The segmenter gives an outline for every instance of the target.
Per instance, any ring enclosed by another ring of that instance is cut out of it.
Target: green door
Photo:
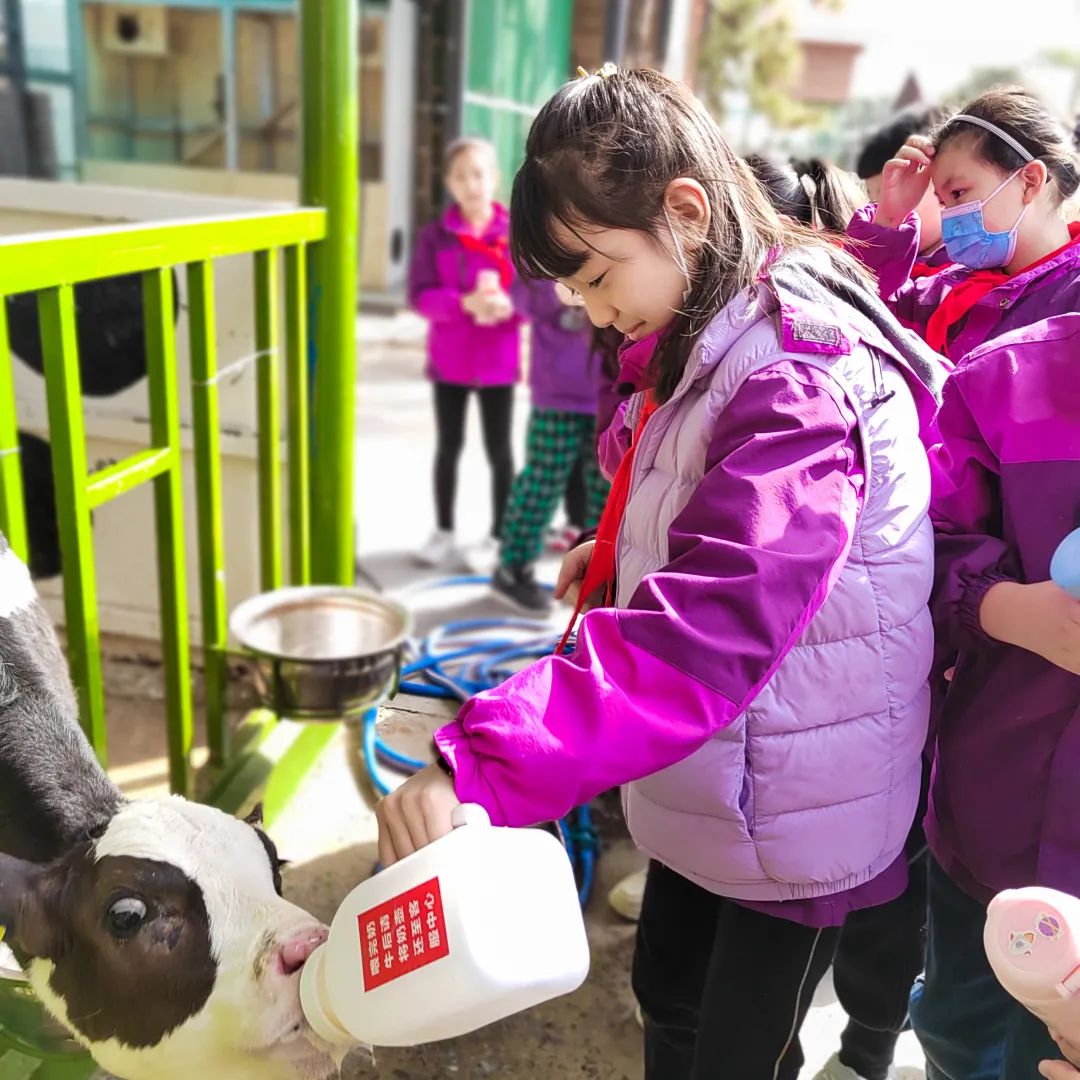
[[[507,196],[514,175],[522,159],[526,135],[537,110],[568,78],[574,0],[468,0],[465,21],[464,83],[462,125],[463,134],[485,138],[495,145],[502,174],[502,196]]]

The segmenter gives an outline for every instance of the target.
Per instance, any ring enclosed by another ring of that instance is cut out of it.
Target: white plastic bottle
[[[465,805],[455,811],[453,832],[358,885],[338,908],[327,942],[312,954],[301,975],[301,1004],[309,1023],[320,1036],[336,1045],[412,1046],[459,1036],[578,988],[589,971],[589,950],[571,864],[559,840],[545,831],[493,827],[481,806]]]
[[[1002,892],[990,903],[984,934],[984,944],[991,967],[1006,991],[1068,1041],[1080,1047],[1080,899],[1051,889],[1032,887]]]

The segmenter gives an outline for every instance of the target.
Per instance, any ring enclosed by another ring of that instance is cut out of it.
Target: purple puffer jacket
[[[462,800],[480,802],[500,824],[525,824],[560,815],[614,784],[650,778],[650,791],[675,788],[677,800],[648,808],[631,792],[631,827],[640,843],[681,873],[715,891],[810,925],[839,925],[845,910],[887,901],[904,888],[903,842],[914,812],[925,732],[931,631],[925,605],[932,572],[928,469],[918,440],[922,407],[930,397],[875,327],[842,304],[815,305],[777,287],[775,304],[767,295],[751,310],[734,302],[706,330],[675,396],[659,411],[635,472],[619,547],[620,608],[592,610],[581,622],[574,656],[543,658],[496,689],[474,697],[436,738]],[[754,750],[716,762],[748,729]],[[732,835],[746,814],[758,839]],[[672,481],[658,470],[658,461],[679,473]]]
[[[1002,284],[988,292],[948,334],[948,351],[955,361],[991,339],[1067,311],[1080,311],[1080,243],[1072,243],[1052,258],[1031,269],[1002,279]],[[909,279],[918,254],[918,218],[914,213],[896,229],[873,224],[876,203],[858,210],[848,227],[848,236],[860,242],[851,248],[878,276],[880,293],[901,323],[925,337],[927,322],[949,291],[972,273],[968,268],[954,264],[931,276]]]
[[[531,323],[530,376],[531,399],[533,408],[591,415],[596,414],[601,363],[599,357],[592,354],[592,328],[584,308],[565,305],[559,300],[554,282],[518,279],[511,288],[511,296],[516,310]]]
[[[478,326],[461,307],[462,298],[475,289],[480,270],[499,268],[495,258],[465,248],[460,238],[470,231],[458,208],[452,205],[439,220],[430,223],[420,232],[410,268],[409,304],[429,321],[427,375],[434,381],[481,387],[514,384],[520,379],[520,318],[515,314],[509,321],[493,326]],[[483,238],[488,241],[506,240],[508,233],[508,214],[504,207],[496,205],[494,216]]]
[[[927,832],[933,852],[949,875],[972,896],[984,902],[1002,889],[1039,884],[1080,896],[1080,816],[1077,812],[1077,778],[1080,773],[1080,679],[1027,651],[991,640],[981,630],[978,610],[989,587],[1000,581],[1039,582],[1048,579],[1050,559],[1060,539],[1080,523],[1080,314],[1070,312],[1003,336],[967,356],[946,385],[939,423],[943,444],[931,455],[932,509],[937,538],[937,570],[932,608],[940,644],[959,650],[959,662],[946,697],[938,731],[935,770]]]

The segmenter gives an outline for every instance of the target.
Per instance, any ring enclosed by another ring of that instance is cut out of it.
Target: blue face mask
[[[1028,207],[1024,207],[1012,229],[1002,232],[989,232],[984,225],[982,208],[1023,170],[1019,169],[1009,176],[985,199],[972,201],[941,211],[942,239],[949,257],[954,262],[975,270],[1001,267],[1010,262],[1015,251],[1019,227]]]

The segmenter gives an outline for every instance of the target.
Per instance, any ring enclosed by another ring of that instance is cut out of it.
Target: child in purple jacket
[[[511,439],[514,387],[520,377],[520,323],[508,294],[515,276],[508,252],[508,219],[506,209],[494,201],[498,180],[494,147],[472,137],[454,142],[447,151],[445,182],[454,202],[438,220],[428,224],[419,235],[410,270],[409,293],[411,306],[429,321],[427,375],[433,383],[437,445],[434,472],[437,530],[416,556],[423,565],[441,568],[460,558],[455,535],[455,507],[458,465],[464,442],[466,407],[473,391],[479,400],[485,450],[492,470],[492,523],[489,538],[469,555],[478,568],[494,553],[501,531],[502,514],[514,475]]]
[[[525,611],[543,613],[550,608],[550,593],[535,580],[534,565],[543,550],[544,535],[575,468],[581,468],[586,495],[583,519],[575,522],[583,531],[596,528],[607,494],[607,484],[600,472],[595,449],[596,412],[602,357],[586,312],[552,282],[518,280],[511,290],[515,307],[531,325],[530,382],[532,405],[528,425],[525,468],[515,479],[504,514],[499,562],[492,581],[494,592]]]
[[[937,360],[892,320],[858,264],[831,240],[781,219],[688,88],[655,72],[604,70],[563,87],[534,120],[511,202],[512,247],[525,276],[561,281],[581,296],[592,322],[640,340],[661,332],[647,389],[632,400],[627,425],[636,437],[619,464],[592,554],[608,602],[583,616],[572,655],[548,656],[472,700],[436,738],[441,763],[419,773],[378,806],[380,860],[388,865],[448,832],[457,800],[482,804],[498,825],[526,825],[557,817],[613,786],[624,785],[625,816],[635,841],[653,857],[638,933],[633,983],[644,1013],[646,1080],[796,1080],[803,1061],[797,1033],[849,912],[891,901],[907,884],[904,844],[917,804],[928,717],[932,629],[927,605],[934,570],[928,468],[920,438],[936,412]]]
[[[900,1034],[907,1028],[910,990],[916,977],[923,971],[926,910],[926,848],[921,812],[913,823],[906,845],[909,882],[904,892],[890,903],[853,912],[846,919],[833,962],[833,981],[837,996],[849,1017],[837,1050],[813,1080],[886,1080],[893,1075],[893,1063]],[[773,206],[785,216],[804,225],[841,235],[864,194],[853,179],[833,164],[819,159],[789,162],[752,153],[745,159]],[[612,907],[623,917],[636,921],[640,915],[647,875],[643,872],[622,879],[609,894]],[[642,362],[633,345],[625,351],[619,381],[639,382]],[[618,451],[617,432],[608,432],[601,446],[606,460]],[[924,767],[923,800],[929,776],[928,764]],[[899,144],[890,144],[889,158]]]
[[[1080,226],[1065,220],[1062,207],[1080,189],[1080,176],[1069,133],[1032,96],[1017,88],[996,88],[985,93],[938,128],[931,138],[913,135],[884,170],[879,201],[859,211],[848,226],[848,235],[859,242],[854,251],[878,274],[880,292],[901,322],[919,334],[937,351],[959,364],[967,353],[998,336],[1068,310],[1080,310]],[[919,252],[919,219],[915,212],[932,186],[941,205],[943,243],[952,265],[933,274],[911,278]]]
[[[928,1057],[928,1079],[1023,1080],[1035,1076],[1040,1060],[1059,1057],[1044,1025],[1000,988],[985,957],[982,940],[987,902],[1000,890],[1037,884],[1080,895],[1080,795],[1080,604],[1048,580],[1050,559],[1059,541],[1080,523],[1080,314],[1068,311],[1001,337],[969,354],[946,384],[938,423],[942,442],[931,456],[932,504],[937,546],[937,569],[932,605],[939,647],[959,654],[937,729],[934,775],[926,832],[931,847],[929,944],[925,982],[912,997],[912,1022]]]

